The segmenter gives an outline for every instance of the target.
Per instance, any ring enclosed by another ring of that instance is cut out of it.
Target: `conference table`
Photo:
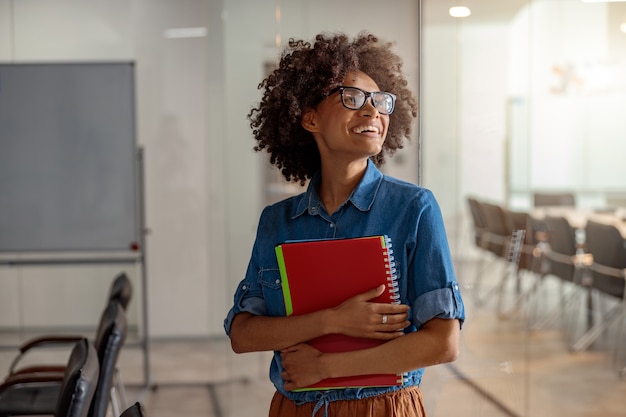
[[[626,239],[626,208],[608,209],[596,210],[562,206],[549,206],[545,207],[540,207],[533,209],[530,213],[531,217],[537,220],[541,221],[547,216],[562,216],[567,219],[571,226],[577,230],[583,231],[588,220],[592,220],[601,223],[615,226],[620,232],[622,236]]]

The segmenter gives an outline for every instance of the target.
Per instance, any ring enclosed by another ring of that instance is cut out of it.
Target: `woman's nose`
[[[358,110],[360,111],[361,115],[374,117],[380,116],[380,114],[374,105],[372,100],[371,97],[368,97],[365,103],[361,109]]]

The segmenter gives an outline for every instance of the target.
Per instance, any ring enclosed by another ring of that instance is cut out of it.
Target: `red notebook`
[[[390,239],[385,236],[369,236],[357,238],[322,240],[292,241],[277,246],[276,251],[281,277],[287,315],[299,315],[337,306],[347,299],[383,284],[387,285],[387,291],[372,301],[379,302],[398,303],[397,284]],[[375,374],[327,379],[300,390],[318,390],[353,387],[390,386],[402,385],[402,375],[394,374]],[[357,350],[376,346],[385,342],[379,340],[360,338],[337,334],[333,334],[320,337],[307,342],[322,352],[341,352]]]

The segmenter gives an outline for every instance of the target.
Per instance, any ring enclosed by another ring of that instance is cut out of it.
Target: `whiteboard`
[[[59,251],[105,251],[128,250],[132,243],[138,241],[137,160],[136,154],[134,96],[134,65],[129,63],[36,63],[32,64],[0,64],[0,252]]]

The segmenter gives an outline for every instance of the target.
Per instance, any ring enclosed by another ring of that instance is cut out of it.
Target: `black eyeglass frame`
[[[359,110],[364,107],[369,97],[373,107],[380,113],[386,115],[391,115],[395,109],[396,96],[392,93],[381,91],[377,91],[369,92],[354,86],[338,86],[330,91],[328,95],[329,96],[337,92],[340,92],[341,102],[344,107],[351,110]],[[365,95],[365,98],[362,105],[358,108],[350,107],[345,103],[344,98],[344,93],[345,89],[350,89],[357,90],[361,92]],[[383,94],[391,96],[392,100],[391,105],[391,110],[388,112],[381,112],[376,105],[374,101],[374,94]]]

